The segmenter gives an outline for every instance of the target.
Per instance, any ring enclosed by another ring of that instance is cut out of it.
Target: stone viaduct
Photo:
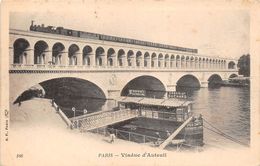
[[[224,58],[200,55],[199,53],[186,51],[163,48],[159,48],[155,46],[147,46],[135,44],[124,43],[88,38],[84,38],[48,33],[41,32],[10,29],[9,36],[9,58],[10,68],[9,72],[10,86],[10,102],[13,102],[19,95],[33,86],[51,80],[62,78],[73,78],[85,80],[94,85],[101,90],[106,98],[115,98],[121,95],[124,88],[130,83],[132,87],[138,89],[147,88],[150,90],[175,90],[176,86],[189,86],[208,87],[208,83],[215,79],[220,79],[225,80],[238,74],[237,64],[237,60]]]

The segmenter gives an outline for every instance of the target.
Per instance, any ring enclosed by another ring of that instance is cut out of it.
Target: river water
[[[250,88],[225,87],[221,87],[219,88],[202,88],[199,90],[191,92],[191,100],[195,102],[193,105],[193,109],[195,113],[199,113],[203,115],[204,119],[209,122],[215,127],[219,129],[230,136],[244,143],[249,144],[250,140]],[[223,137],[213,133],[209,129],[204,129],[204,138],[206,144],[215,145],[226,145],[230,143],[227,139],[223,139]],[[203,124],[209,127],[206,123]]]
[[[219,87],[217,88],[183,89],[188,92],[189,100],[192,100],[194,103],[192,108],[195,114],[202,114],[205,120],[226,134],[240,141],[248,144],[250,140],[250,88],[224,87]],[[106,110],[112,109],[115,105],[115,101],[111,100],[107,101],[98,99],[85,98],[75,99],[67,98],[69,99],[61,98],[59,99],[55,99],[58,104],[62,109],[69,117],[73,117],[73,113],[70,109],[74,106],[78,110],[76,115],[82,114],[83,109],[87,109],[89,113],[97,111]],[[229,145],[235,145],[237,144],[205,128],[204,129],[204,143],[209,146],[225,147]],[[205,123],[203,124],[207,127],[211,127]],[[182,88],[177,90],[183,90]]]

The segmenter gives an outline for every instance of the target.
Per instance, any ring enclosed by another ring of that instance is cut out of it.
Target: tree
[[[243,55],[239,58],[238,62],[239,74],[245,76],[245,77],[249,77],[250,75],[250,56],[248,53],[247,55]]]

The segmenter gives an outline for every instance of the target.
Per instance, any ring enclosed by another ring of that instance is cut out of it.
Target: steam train
[[[150,42],[133,39],[119,37],[106,35],[88,32],[79,31],[70,29],[62,28],[64,27],[59,27],[49,26],[45,27],[44,24],[40,25],[34,25],[32,20],[32,22],[30,28],[31,31],[35,31],[40,32],[49,33],[62,35],[69,36],[84,38],[92,39],[109,41],[116,42],[131,44],[139,45],[143,46],[154,47],[159,48],[168,49],[186,52],[194,53],[198,53],[198,50],[196,49],[187,48],[169,45]]]

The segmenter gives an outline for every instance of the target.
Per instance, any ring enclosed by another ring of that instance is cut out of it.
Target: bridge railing
[[[97,115],[104,113],[110,112],[114,110],[103,110],[105,111],[100,111],[87,114],[85,114],[78,116],[70,118],[71,121],[81,120],[86,118],[89,117]]]
[[[71,119],[74,128],[78,128],[82,131],[85,131],[93,129],[98,128],[109,125],[126,120],[134,118],[139,116],[139,111],[137,110],[123,109],[125,110],[120,110],[116,111],[99,113],[97,111],[97,114],[89,116],[87,116],[81,119]]]
[[[56,70],[83,70],[83,71],[87,69],[88,70],[130,70],[128,71],[135,70],[150,70],[163,71],[167,70],[180,71],[206,71],[204,70],[211,71],[227,71],[234,72],[238,71],[238,69],[214,68],[180,68],[160,67],[154,67],[126,66],[97,66],[77,65],[59,65],[41,64],[11,64],[10,67],[10,69],[15,70],[36,70],[34,69],[40,70],[38,69],[45,70],[51,70],[49,69]]]
[[[68,127],[72,128],[73,126],[73,124],[72,124],[70,119],[66,116],[57,104],[53,101],[52,100],[52,105],[63,120],[67,125]]]

